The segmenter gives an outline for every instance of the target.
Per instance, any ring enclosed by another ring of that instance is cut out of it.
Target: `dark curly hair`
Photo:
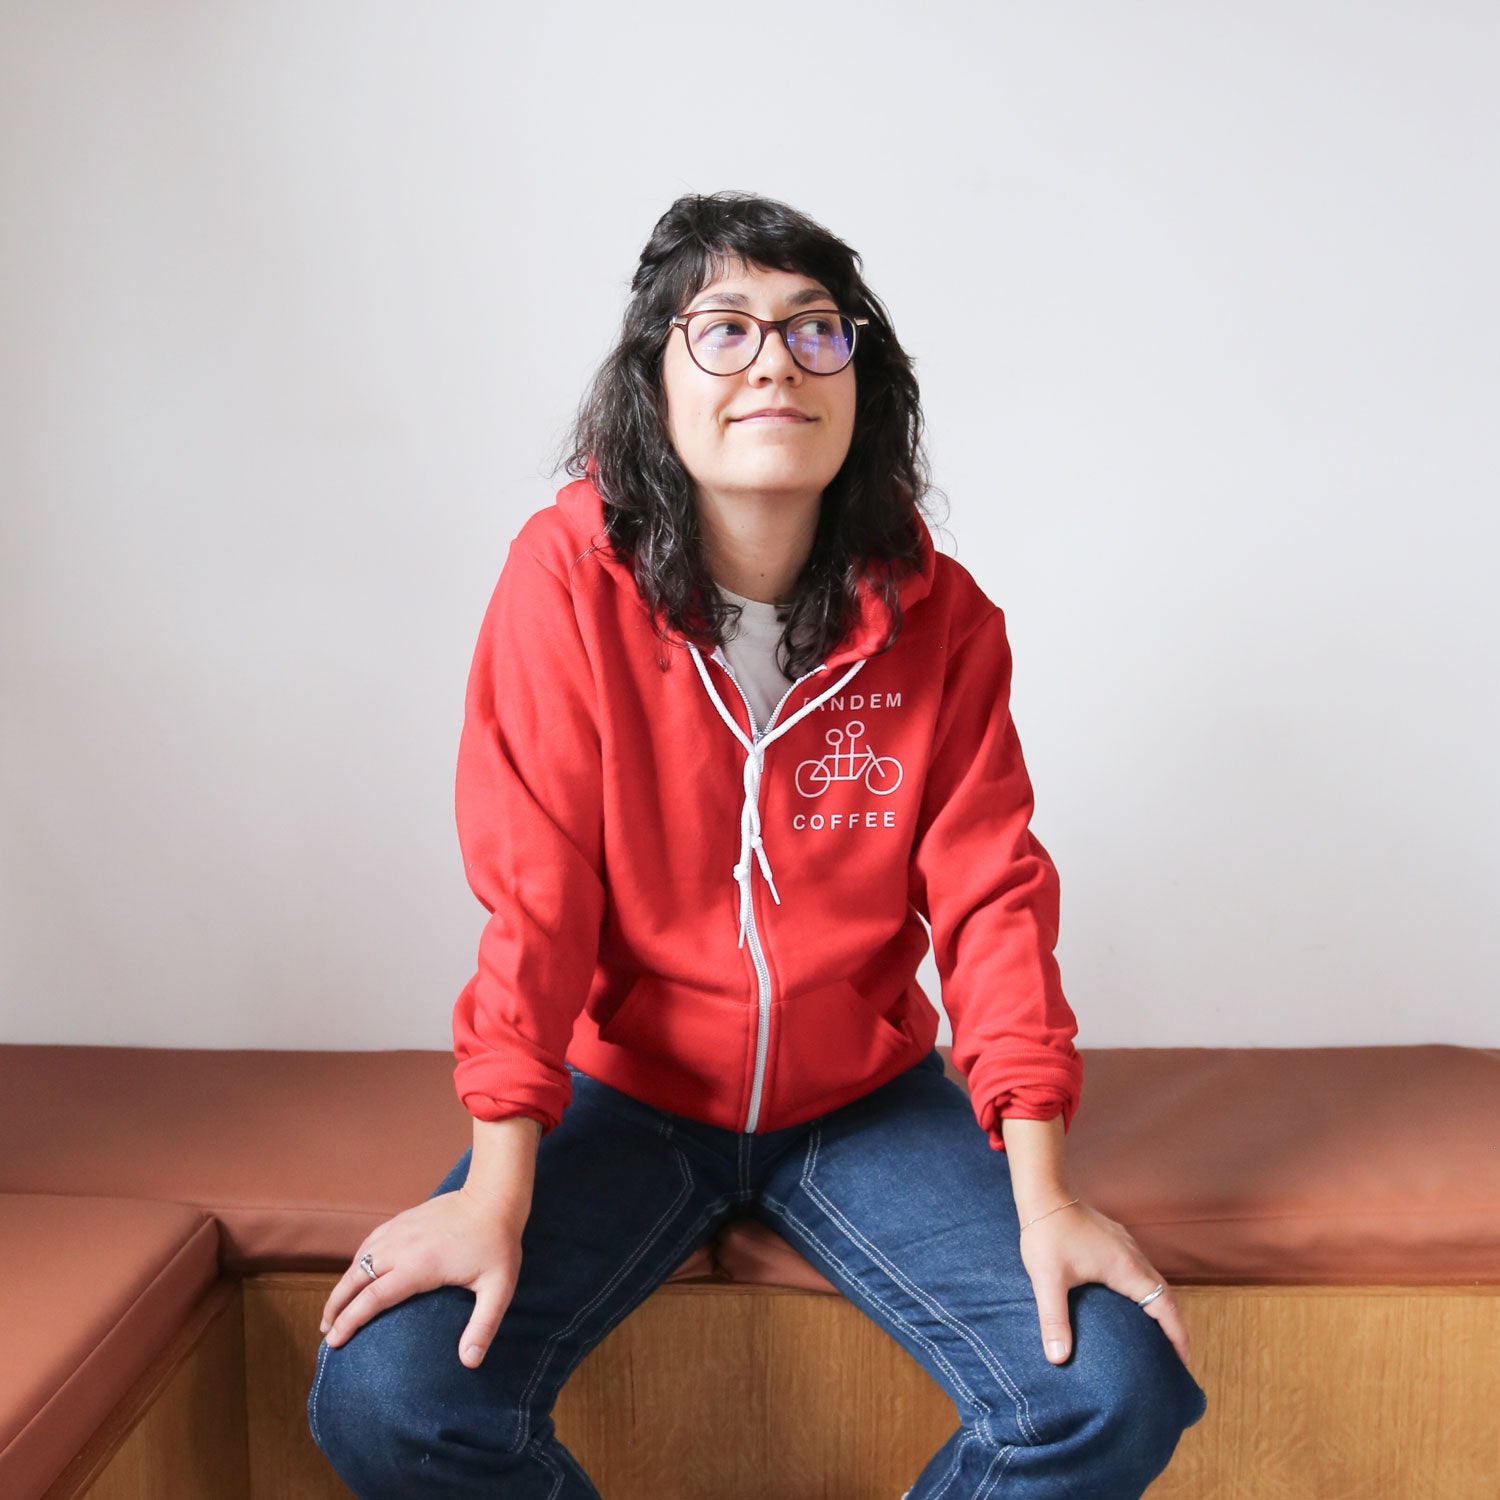
[[[788,676],[798,677],[817,665],[844,636],[856,618],[856,582],[872,562],[888,564],[874,571],[894,622],[883,649],[894,642],[901,624],[896,592],[899,579],[918,565],[919,511],[927,509],[931,489],[917,382],[883,305],[862,280],[860,255],[817,223],[783,203],[753,195],[724,192],[680,197],[658,221],[635,271],[618,343],[598,369],[565,442],[567,473],[591,478],[603,497],[608,544],[629,565],[665,639],[669,627],[700,643],[721,643],[740,611],[711,585],[689,479],[668,436],[661,372],[670,319],[715,277],[743,264],[797,273],[819,280],[845,314],[869,319],[856,345],[856,409],[850,450],[823,494],[812,549],[789,598],[779,601],[785,626],[777,658]]]

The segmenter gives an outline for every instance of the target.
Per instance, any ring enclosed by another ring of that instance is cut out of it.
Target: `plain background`
[[[638,249],[678,193],[736,187],[784,198],[854,244],[918,366],[951,550],[1006,610],[1016,657],[1014,708],[1063,889],[1062,965],[1083,1046],[1500,1043],[1496,644],[1500,39],[1492,4],[811,5],[767,14],[689,4],[81,3],[11,3],[0,23],[0,1040],[273,1047],[443,1047],[485,915],[465,886],[452,820],[453,769],[469,655],[511,535],[557,488],[551,462],[588,377],[614,337]]]

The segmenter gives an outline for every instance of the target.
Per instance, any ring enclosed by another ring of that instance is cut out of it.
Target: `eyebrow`
[[[714,292],[710,289],[693,300],[689,310],[697,310],[702,297],[702,307],[723,307],[741,309],[748,309],[748,299],[741,294],[732,292]],[[806,287],[792,293],[786,300],[788,306],[801,307],[820,300],[834,301],[833,295],[821,287]]]

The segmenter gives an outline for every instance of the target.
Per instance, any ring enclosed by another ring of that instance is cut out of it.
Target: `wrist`
[[[1013,1187],[1013,1196],[1018,1213],[1022,1220],[1050,1211],[1068,1202],[1077,1196],[1076,1190],[1069,1182],[1061,1181],[1027,1189]]]
[[[1043,1121],[1017,1117],[1005,1117],[1000,1121],[1008,1160],[1013,1197],[1022,1221],[1044,1213],[1066,1202],[1075,1195],[1066,1157],[1064,1129],[1060,1116]]]
[[[491,1209],[528,1211],[533,1189],[541,1128],[538,1122],[526,1116],[513,1116],[496,1121],[474,1121],[472,1154],[462,1190],[469,1200]]]
[[[1023,1230],[1031,1224],[1058,1214],[1081,1203],[1081,1199],[1075,1193],[1061,1198],[1049,1207],[1023,1210],[1018,1206],[1019,1229]]]

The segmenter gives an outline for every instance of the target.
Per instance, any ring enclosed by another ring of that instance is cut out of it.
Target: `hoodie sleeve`
[[[1055,955],[1060,892],[1054,865],[1029,828],[1034,798],[1010,711],[1011,659],[1002,612],[995,608],[949,657],[912,860],[912,901],[930,922],[944,1006],[953,1027],[953,1062],[966,1078],[976,1116],[993,1149],[1003,1150],[1002,1118],[1050,1119],[1060,1114],[1067,1130],[1081,1093],[1082,1061],[1072,1044],[1078,1025],[1062,991]]]
[[[486,1121],[524,1114],[540,1122],[544,1133],[556,1127],[572,1095],[564,1055],[593,978],[605,905],[602,871],[602,769],[594,678],[567,584],[518,540],[513,544],[484,619],[468,682],[456,778],[456,820],[468,882],[490,915],[480,938],[477,971],[456,1002],[453,1018],[456,1091],[471,1114]]]

